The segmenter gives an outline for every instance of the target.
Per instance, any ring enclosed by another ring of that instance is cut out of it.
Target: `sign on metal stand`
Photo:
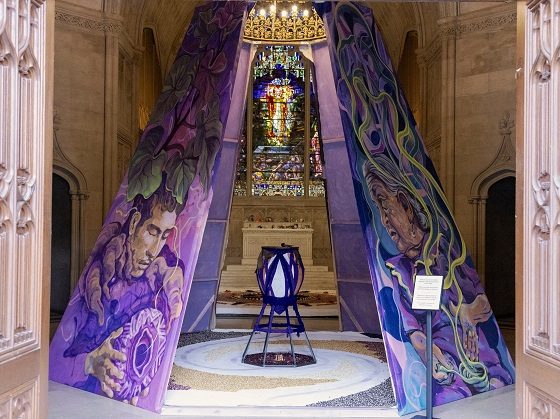
[[[433,394],[432,388],[433,360],[432,312],[440,310],[441,295],[443,280],[443,276],[416,275],[415,280],[412,309],[417,310],[426,310],[426,415],[416,415],[411,419],[438,419],[433,417],[433,402],[432,398]]]

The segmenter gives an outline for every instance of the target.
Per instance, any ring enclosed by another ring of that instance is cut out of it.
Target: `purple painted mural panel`
[[[195,10],[193,19],[133,157],[128,171],[51,344],[50,353],[50,379],[62,383],[155,411],[161,409],[189,293],[212,195],[212,181],[223,138],[223,126],[228,115],[246,2],[208,2]]]
[[[217,293],[218,280],[200,281],[193,280],[184,318],[181,328],[181,332],[192,332],[205,330],[209,330],[214,311],[215,299]]]
[[[229,215],[232,196],[233,186],[238,155],[238,142],[226,141],[223,145],[220,157],[220,165],[216,172],[216,183],[213,188],[214,192],[213,200],[209,212],[209,220],[219,220],[225,222],[229,219]]]
[[[345,224],[339,223],[331,225],[331,232],[333,244],[333,252],[337,255],[335,260],[337,276],[341,280],[354,280],[362,278],[370,278],[369,266],[367,260],[367,251],[363,237],[362,228],[358,220],[354,223]]]
[[[194,280],[218,280],[221,269],[221,264],[223,253],[223,242],[226,232],[227,224],[223,221],[217,221],[208,220],[205,229],[201,245],[200,253],[194,274]]]
[[[398,84],[371,10],[359,5],[345,2],[322,5],[328,28],[327,32],[345,136],[361,222],[367,238],[368,255],[393,384],[400,414],[423,410],[425,402],[425,361],[426,347],[425,312],[411,310],[415,274],[441,275],[445,278],[441,308],[433,315],[433,372],[434,403],[438,405],[511,384],[514,380],[514,367],[493,313],[448,205],[431,161],[427,154],[411,111]]]
[[[332,223],[339,223],[358,222],[359,216],[355,200],[351,172],[345,143],[341,141],[324,144],[323,149],[325,164],[325,176],[327,183],[329,214]],[[323,120],[323,111],[324,107],[320,107],[321,120]],[[359,230],[358,237],[362,237],[363,233]],[[322,92],[323,91],[319,90],[319,99]]]
[[[340,303],[342,330],[346,330],[370,333],[380,336],[381,332],[379,319],[376,314],[376,309],[375,298],[371,282],[368,275],[364,279],[368,282],[356,282],[339,280],[337,285],[339,301]]]

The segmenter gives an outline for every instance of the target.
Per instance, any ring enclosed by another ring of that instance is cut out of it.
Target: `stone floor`
[[[122,403],[56,383],[51,382],[49,388],[49,419],[93,419],[108,418],[154,419],[162,416]],[[288,418],[292,419],[305,418],[375,418],[396,417],[395,411],[390,409],[351,409],[329,408],[272,408],[268,407],[250,408],[237,408],[215,407],[204,407],[190,408],[184,411],[181,416],[165,416],[172,418],[188,417],[202,419],[219,417],[234,418]],[[515,415],[515,396],[514,385],[509,387],[445,405],[434,409],[435,416],[440,419],[513,419]],[[413,418],[413,414],[404,418]]]
[[[247,330],[223,330],[181,335],[171,375],[171,383],[165,397],[165,414],[172,414],[197,406],[250,407],[270,406],[281,407],[394,407],[395,403],[382,339],[368,337],[356,332],[307,332],[313,348],[312,353],[304,336],[293,336],[294,352],[303,356],[315,354],[316,362],[297,368],[291,367],[290,341],[282,334],[271,335],[267,345],[269,354],[287,354],[286,358],[278,361],[286,361],[287,368],[277,367],[266,368],[241,362],[241,356],[247,344],[249,335]],[[249,357],[262,352],[266,335],[260,332],[253,337],[247,353]]]
[[[153,419],[161,416],[132,406],[52,382],[49,385],[49,419],[87,419],[112,418]],[[280,408],[266,407],[233,407],[199,406],[181,411],[179,416],[165,416],[172,418],[187,417],[201,419],[218,417],[237,418],[288,418],[292,419],[307,418],[374,418],[397,417],[395,409],[386,409],[319,407],[284,407]],[[434,415],[440,419],[515,419],[515,394],[514,385],[503,389],[497,390],[435,408]],[[218,316],[217,326],[223,328],[251,328],[254,316]],[[307,330],[337,330],[339,326],[337,317],[305,318]],[[514,349],[514,329],[503,331],[510,350]],[[410,419],[416,415],[412,414],[403,418]]]

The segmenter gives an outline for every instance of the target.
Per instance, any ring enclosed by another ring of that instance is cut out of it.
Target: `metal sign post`
[[[432,326],[432,312],[440,310],[441,295],[443,280],[443,276],[426,276],[417,275],[415,279],[415,284],[412,307],[415,310],[426,310],[426,415],[416,415],[411,419],[438,419],[433,417],[433,390],[432,388],[433,380],[432,376],[433,372],[433,349]]]

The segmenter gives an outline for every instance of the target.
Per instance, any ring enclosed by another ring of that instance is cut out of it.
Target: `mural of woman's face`
[[[384,183],[375,178],[370,184],[370,192],[374,201],[379,209],[384,226],[400,252],[411,258],[418,256],[423,237],[423,232],[419,224],[409,200],[408,196],[403,192],[399,191],[395,193],[389,190]]]
[[[151,217],[147,219],[140,225],[140,213],[136,212],[133,217],[130,227],[130,234],[129,239],[131,255],[131,276],[136,277],[140,277],[161,251],[165,243],[167,238],[173,229],[176,221],[177,216],[175,212],[164,211],[160,205],[156,205],[153,210]]]

